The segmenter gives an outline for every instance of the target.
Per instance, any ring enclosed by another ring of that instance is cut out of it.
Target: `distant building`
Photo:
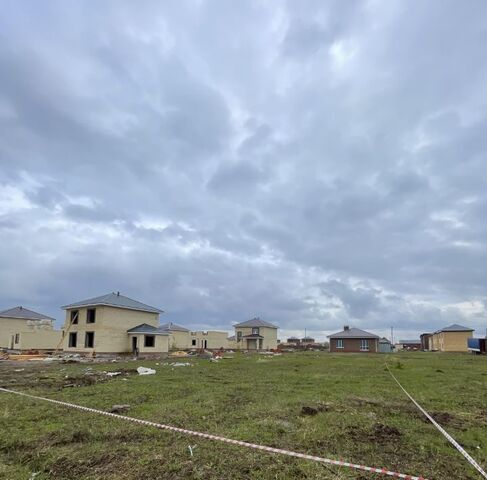
[[[298,345],[302,342],[301,341],[298,337],[292,336],[293,337],[289,337],[286,342],[288,343],[286,344],[291,344]]]
[[[419,340],[401,340],[396,344],[396,348],[399,350],[416,351],[421,349],[421,341]]]
[[[33,311],[22,306],[17,306],[0,312],[0,348],[25,351],[26,350],[53,350],[60,347],[61,337],[61,331],[54,329],[54,319],[46,315]]]
[[[301,339],[301,345],[306,346],[313,345],[316,343],[314,338],[307,336]]]
[[[217,331],[191,331],[190,334],[190,348],[195,349],[228,349],[229,347],[228,335],[227,332]]]
[[[253,318],[253,319],[239,323],[235,325],[234,324],[236,340],[236,348],[246,350],[262,350],[277,349],[277,333],[278,327],[270,323],[259,318]]]
[[[169,350],[184,350],[189,349],[191,344],[190,337],[190,330],[182,326],[176,324],[172,322],[161,324],[160,328],[170,333],[169,342]]]
[[[376,353],[378,350],[378,346],[379,336],[357,328],[352,328],[348,326],[345,326],[343,331],[327,336],[330,340],[330,352],[335,353],[341,352],[346,353],[358,352],[363,353]]]
[[[468,339],[473,336],[473,329],[457,324],[453,324],[443,328],[433,333],[431,341],[432,345],[431,349],[435,351],[456,352],[468,352]]]
[[[379,339],[378,344],[378,352],[381,353],[389,353],[393,352],[393,346],[391,342],[385,337],[383,337]]]
[[[432,350],[432,340],[433,334],[431,333],[424,333],[420,335],[421,350]]]

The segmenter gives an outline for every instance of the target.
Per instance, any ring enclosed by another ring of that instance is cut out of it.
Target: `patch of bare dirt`
[[[393,426],[385,425],[377,422],[371,430],[366,430],[357,426],[351,426],[347,428],[348,436],[357,441],[366,441],[381,444],[387,444],[399,440],[402,434],[398,428]]]

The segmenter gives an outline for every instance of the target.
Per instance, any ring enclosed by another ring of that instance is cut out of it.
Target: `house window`
[[[88,309],[87,312],[87,323],[95,323],[96,313],[96,309]]]
[[[144,347],[155,347],[155,336],[153,335],[145,335],[144,338]]]
[[[94,348],[94,342],[95,332],[86,332],[85,337],[85,348]]]
[[[19,334],[17,334],[19,333],[15,334],[15,344],[18,344],[19,342]]]
[[[69,332],[69,337],[68,346],[72,348],[75,348],[77,345],[77,332],[71,332],[70,334]]]
[[[70,313],[71,320],[71,324],[78,324],[79,311],[77,310],[72,310]]]
[[[192,346],[196,346],[197,343],[196,339],[192,339]]]
[[[252,335],[259,335],[259,329],[258,327],[254,327],[253,329],[252,327]]]
[[[369,346],[368,341],[367,339],[361,339],[360,344],[360,350],[363,351],[367,351],[369,350]]]
[[[336,348],[340,348],[340,349],[344,348],[344,340],[342,339],[337,339],[336,342]]]
[[[237,333],[237,341],[240,342],[242,338],[242,333],[243,332],[239,331]]]

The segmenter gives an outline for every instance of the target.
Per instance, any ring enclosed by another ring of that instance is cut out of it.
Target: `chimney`
[[[351,328],[347,325],[344,326],[344,331],[349,331],[350,329]]]
[[[120,292],[118,290],[117,292],[117,296],[120,296]]]

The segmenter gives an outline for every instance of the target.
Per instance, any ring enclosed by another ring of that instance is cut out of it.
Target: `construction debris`
[[[157,371],[153,369],[140,366],[140,367],[137,368],[137,371],[139,375],[149,375],[157,373],[155,372]]]
[[[122,374],[122,372],[106,372],[106,375],[110,377],[112,377],[117,376]]]
[[[130,405],[124,404],[120,405],[113,405],[109,411],[111,412],[109,413],[123,413],[130,409]]]
[[[186,362],[176,362],[169,364],[174,367],[183,367],[190,366],[193,364]]]

